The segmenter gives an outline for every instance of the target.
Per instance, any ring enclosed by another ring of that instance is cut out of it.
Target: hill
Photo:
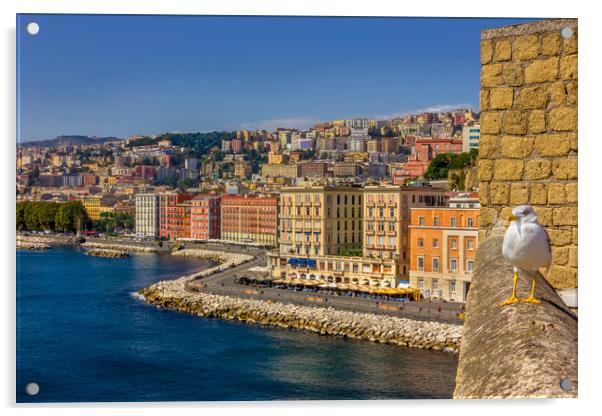
[[[52,139],[44,140],[30,141],[18,144],[23,147],[38,146],[53,147],[62,146],[85,145],[102,144],[107,142],[124,140],[116,137],[93,137],[81,135],[61,135]]]

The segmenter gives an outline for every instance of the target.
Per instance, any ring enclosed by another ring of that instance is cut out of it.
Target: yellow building
[[[91,196],[83,199],[82,202],[90,219],[95,220],[100,220],[101,204],[101,197],[97,196]]]
[[[268,155],[268,163],[271,164],[282,164],[283,162],[283,155],[280,153],[273,152],[269,152]]]

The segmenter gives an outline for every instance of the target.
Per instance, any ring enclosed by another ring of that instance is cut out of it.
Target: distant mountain
[[[86,145],[101,144],[112,141],[119,141],[124,139],[113,137],[94,137],[79,135],[61,135],[52,139],[24,142],[19,145],[24,147],[33,146],[42,146],[49,147],[66,146],[81,145],[88,144]]]

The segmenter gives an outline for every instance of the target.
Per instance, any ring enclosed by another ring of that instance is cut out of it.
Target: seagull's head
[[[509,218],[509,221],[517,221],[521,223],[537,223],[537,215],[534,210],[532,206],[528,205],[522,205],[515,207],[512,211],[512,213]]]

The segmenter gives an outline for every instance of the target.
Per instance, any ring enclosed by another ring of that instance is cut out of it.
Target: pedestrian
[[[442,309],[440,304],[438,307],[438,313],[441,314]]]

